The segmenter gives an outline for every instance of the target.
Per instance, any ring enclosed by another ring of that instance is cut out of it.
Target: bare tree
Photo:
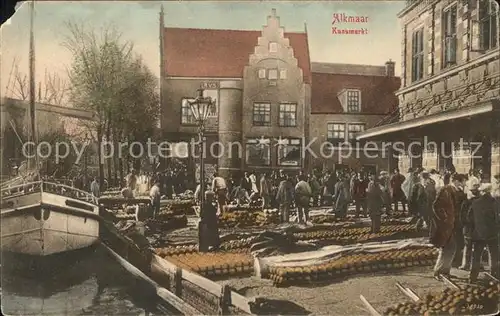
[[[141,128],[145,122],[156,122],[158,107],[158,98],[155,92],[156,80],[152,74],[132,53],[133,45],[129,42],[123,41],[120,34],[111,28],[105,28],[99,31],[72,23],[67,23],[69,33],[63,44],[73,55],[73,61],[69,70],[70,87],[69,96],[74,106],[93,112],[95,119],[89,128],[95,131],[96,141],[100,144],[103,140],[116,142],[123,141],[122,137],[129,137],[133,135],[132,131],[138,131],[149,130]],[[101,185],[104,181],[104,166],[100,158],[102,157],[101,146],[98,146],[99,166],[99,176]],[[108,177],[110,177],[112,161],[108,159]],[[152,111],[152,105],[157,107]]]
[[[66,99],[68,91],[68,86],[67,81],[63,80],[57,73],[49,73],[46,69],[45,71],[44,81],[38,83],[38,94],[35,98],[38,102],[56,105],[62,105]],[[30,97],[29,86],[29,79],[27,74],[20,72],[17,64],[15,64],[13,69],[14,69],[13,79],[11,82],[9,77],[9,81],[6,91],[14,98],[22,100],[26,100]]]

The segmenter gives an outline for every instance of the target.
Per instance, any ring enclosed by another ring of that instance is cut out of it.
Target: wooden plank
[[[252,300],[247,298],[236,292],[232,291],[231,292],[231,304],[244,312],[248,314],[253,314],[250,307],[249,302],[254,301]]]
[[[363,303],[368,310],[372,316],[382,316],[366,299],[363,295],[360,295],[360,298]]]
[[[174,274],[175,294],[176,296],[181,297],[182,295],[182,287],[183,271],[181,268],[177,267]]]
[[[166,289],[160,286],[141,271],[131,264],[124,259],[110,248],[104,244],[101,244],[127,271],[133,275],[138,277],[144,280],[154,287],[158,296],[162,299],[169,305],[173,307],[185,315],[201,315],[201,313]]]
[[[184,280],[188,281],[200,287],[210,293],[218,297],[220,296],[222,289],[221,285],[218,284],[197,274],[193,273],[189,271],[183,270],[182,276]],[[252,314],[249,303],[254,300],[245,297],[231,290],[230,295],[230,300],[232,305],[248,314]],[[153,255],[152,264],[156,269],[167,271],[172,274],[175,273],[176,265],[172,263],[167,260],[156,255]]]
[[[500,280],[494,277],[494,276],[487,272],[485,272],[485,275],[492,280],[498,282],[500,282]]]
[[[150,199],[144,198],[133,198],[113,197],[102,197],[98,199],[99,204],[128,204],[126,205],[135,204],[148,204],[150,203]]]
[[[208,292],[218,297],[220,296],[222,290],[222,286],[221,285],[210,280],[198,274],[191,272],[192,271],[183,270],[183,279],[196,285],[202,288]]]
[[[446,277],[442,275],[440,275],[440,279],[446,284],[451,287],[457,289],[459,289],[459,286],[450,280]]]
[[[396,287],[401,290],[403,294],[404,294],[412,300],[416,302],[421,300],[420,299],[420,298],[414,291],[407,287],[404,287],[400,282],[396,282]]]
[[[226,284],[221,287],[221,291],[218,304],[218,314],[221,315],[226,315],[230,314],[229,307],[231,304],[231,291],[230,287]]]

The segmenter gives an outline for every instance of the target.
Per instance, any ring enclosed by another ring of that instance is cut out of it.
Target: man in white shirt
[[[92,183],[91,181],[90,190],[91,192],[94,197],[98,198],[100,195],[100,187],[98,182],[96,178],[97,177],[94,177]]]
[[[213,177],[212,186],[212,191],[215,192],[216,197],[218,206],[218,212],[222,214],[223,208],[226,204],[227,189],[227,185],[225,180],[222,176],[221,178],[217,173],[214,173]]]
[[[154,184],[150,190],[150,194],[151,204],[153,212],[153,217],[154,219],[159,212],[160,208],[161,195],[160,190],[160,183],[159,179],[155,179]]]
[[[295,187],[295,200],[298,210],[298,223],[308,223],[308,219],[309,205],[310,199],[312,196],[312,191],[309,184],[305,180],[305,176],[301,175],[298,179],[299,181]]]
[[[474,169],[470,169],[469,171],[468,178],[465,185],[465,193],[469,195],[470,195],[470,191],[474,188],[479,186],[481,182],[479,178],[477,177],[477,173]]]

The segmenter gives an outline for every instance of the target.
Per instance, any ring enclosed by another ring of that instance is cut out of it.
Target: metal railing
[[[64,184],[50,182],[44,181],[35,181],[1,189],[1,194],[2,199],[11,196],[20,195],[24,195],[36,192],[44,192],[51,193],[90,203],[97,205],[97,198],[90,193],[84,191]]]

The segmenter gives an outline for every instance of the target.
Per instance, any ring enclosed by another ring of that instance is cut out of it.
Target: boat
[[[36,156],[31,163],[32,168],[27,167],[27,174],[13,182],[1,186],[0,207],[1,215],[0,228],[2,241],[1,246],[2,252],[34,256],[46,256],[85,248],[98,242],[99,236],[99,210],[97,200],[92,194],[55,181],[45,181],[40,176],[40,165]],[[29,107],[32,139],[36,145],[34,62],[34,34],[33,30],[34,10],[34,0],[30,5],[31,12],[30,41],[30,103]],[[30,167],[30,160],[26,161]]]

